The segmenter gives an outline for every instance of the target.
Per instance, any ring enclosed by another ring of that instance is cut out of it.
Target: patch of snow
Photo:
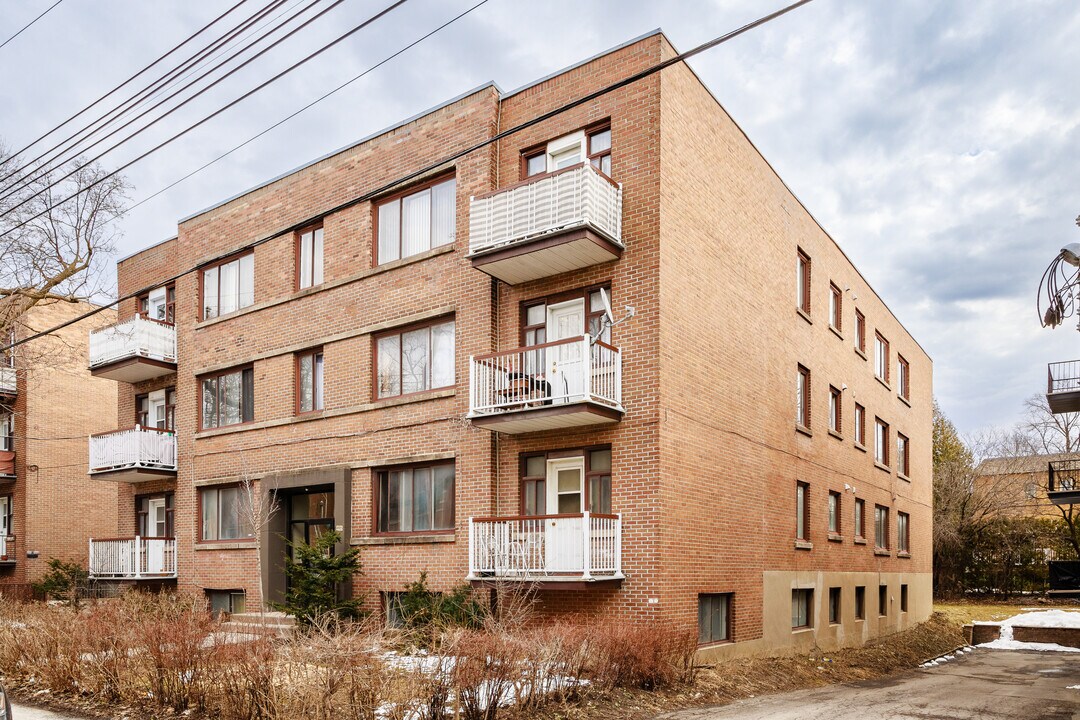
[[[1080,690],[1080,685],[1074,685],[1072,686],[1067,686],[1066,690],[1067,689],[1073,689]]]
[[[1049,628],[1071,628],[1080,629],[1080,612],[1059,610],[1056,609],[1022,613],[1006,619],[998,623],[979,623],[984,624],[998,625],[1000,629],[999,639],[982,644],[978,647],[1008,650],[1032,650],[1036,651],[1080,653],[1080,648],[1062,646],[1055,643],[1018,642],[1013,639],[1013,626]]]

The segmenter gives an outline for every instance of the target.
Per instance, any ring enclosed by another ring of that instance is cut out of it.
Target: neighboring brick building
[[[204,589],[218,608],[282,596],[285,536],[310,538],[334,526],[362,552],[365,571],[354,587],[374,607],[426,571],[437,590],[460,584],[536,583],[546,613],[593,611],[700,627],[702,642],[719,654],[849,644],[926,619],[931,609],[931,361],[686,65],[677,65],[499,141],[365,202],[356,199],[551,109],[674,55],[658,31],[509,94],[491,83],[180,222],[178,236],[118,263],[121,293],[154,288],[142,310],[176,323],[142,322],[138,331],[163,343],[158,353],[100,361],[94,372],[119,378],[121,426],[148,411],[167,432],[140,431],[153,446],[136,466],[104,465],[105,474],[127,479],[119,503],[121,533],[176,534],[155,568],[176,567],[180,587]],[[258,481],[259,498],[275,489],[281,508],[265,527],[252,529],[238,515],[246,480]],[[126,300],[118,316],[132,319],[140,304]],[[620,323],[608,328],[605,300]],[[255,546],[262,548],[260,585]]]
[[[8,584],[24,585],[41,579],[51,558],[86,564],[89,538],[115,532],[117,487],[93,481],[86,474],[86,435],[115,425],[117,384],[91,378],[86,366],[87,338],[85,324],[62,329],[55,334],[20,345],[4,357],[0,373],[0,575],[0,594]],[[85,302],[44,301],[25,313],[17,324],[14,337],[22,337],[61,324],[93,308]],[[88,323],[93,327],[115,322],[116,312],[104,309]]]
[[[1061,502],[1061,496],[1075,496],[1080,489],[1080,453],[1058,453],[989,458],[980,463],[976,469],[975,488],[981,494],[995,498],[992,505],[997,513],[1004,515],[1031,517],[1059,520],[1063,517],[1060,507],[1068,511],[1069,502]]]

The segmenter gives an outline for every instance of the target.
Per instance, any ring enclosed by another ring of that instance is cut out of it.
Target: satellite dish
[[[599,292],[605,315],[609,324],[614,324],[615,320],[611,306],[606,292],[602,287]]]

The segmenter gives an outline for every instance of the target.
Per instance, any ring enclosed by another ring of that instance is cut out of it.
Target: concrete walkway
[[[13,720],[83,720],[83,716],[66,715],[35,707],[31,707],[17,704],[13,704],[12,710]]]
[[[882,680],[827,687],[744,700],[727,706],[680,711],[661,716],[673,720],[856,720],[916,718],[920,720],[1080,720],[1080,655],[1065,653],[976,649],[973,653],[927,670],[919,670]]]

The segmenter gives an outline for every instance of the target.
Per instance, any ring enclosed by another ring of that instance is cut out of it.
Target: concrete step
[[[229,621],[243,623],[285,625],[295,626],[296,622],[294,617],[278,611],[268,611],[261,614],[257,612],[234,613],[229,616]]]
[[[296,629],[295,618],[279,612],[268,612],[261,615],[257,613],[233,613],[221,626],[221,630],[226,633],[238,636],[256,636],[287,637],[293,634]]]

